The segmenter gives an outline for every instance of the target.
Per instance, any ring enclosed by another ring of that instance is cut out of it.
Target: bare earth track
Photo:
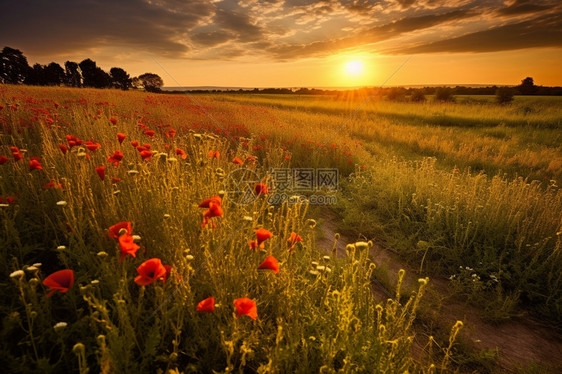
[[[484,321],[479,315],[479,310],[475,307],[450,297],[446,278],[431,278],[430,284],[433,291],[430,296],[440,299],[439,307],[435,312],[438,317],[433,319],[439,322],[442,328],[447,330],[458,320],[463,321],[464,326],[459,336],[477,352],[484,349],[498,351],[498,360],[494,372],[501,373],[523,372],[532,364],[536,364],[542,370],[548,370],[552,373],[562,373],[562,336],[555,330],[543,325],[528,317],[519,317],[513,318],[500,324],[494,324]],[[406,270],[405,285],[417,285],[418,274],[416,270],[412,269],[394,253],[375,243],[371,250],[370,256],[377,266],[388,269],[388,276],[392,284],[396,282],[398,270],[402,269]],[[334,244],[334,234],[338,232],[337,223],[340,219],[336,213],[328,209],[323,209],[319,214],[319,229],[321,234],[317,242],[319,248],[329,253],[332,249]],[[345,246],[350,243],[354,243],[357,239],[342,235],[337,242],[336,251],[338,256],[346,256]],[[390,292],[377,282],[374,292],[376,297],[385,300],[390,296]]]

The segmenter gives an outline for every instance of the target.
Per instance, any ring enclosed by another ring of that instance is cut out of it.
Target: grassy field
[[[504,107],[483,99],[458,98],[456,103],[395,103],[362,97],[349,98],[252,95],[162,95],[104,90],[0,86],[1,161],[0,170],[2,337],[0,361],[11,372],[99,372],[213,372],[444,372],[451,369],[455,338],[463,323],[448,326],[451,335],[426,339],[421,354],[412,354],[416,316],[427,282],[426,275],[451,277],[451,289],[482,308],[490,318],[499,321],[524,309],[541,314],[554,328],[562,318],[562,193],[557,185],[562,182],[562,99],[523,97]],[[300,198],[290,204],[270,204],[264,186],[254,189],[250,201],[240,204],[224,185],[231,176],[244,169],[259,177],[253,183],[273,186],[271,168],[333,168],[340,174],[337,209],[343,217],[340,228],[362,234],[365,242],[349,243],[347,259],[340,259],[316,247],[315,213],[322,208]],[[419,288],[406,296],[385,300],[376,299],[368,286],[376,266],[367,255],[372,242],[383,243],[419,269]],[[132,229],[115,230],[108,236],[109,228],[121,222],[131,222]],[[49,276],[60,269],[72,270],[72,283],[68,276]],[[45,297],[50,288],[60,291]]]

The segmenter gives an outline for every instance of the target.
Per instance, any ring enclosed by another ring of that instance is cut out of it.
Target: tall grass
[[[391,237],[391,247],[417,263],[423,271],[437,272],[453,278],[469,275],[486,285],[487,291],[497,293],[501,302],[507,297],[520,297],[524,303],[559,321],[562,309],[562,278],[559,270],[562,265],[561,247],[562,243],[562,192],[553,180],[545,189],[536,181],[530,182],[521,178],[510,180],[497,176],[490,178],[485,175],[459,171],[448,172],[437,170],[434,158],[418,162],[390,160],[376,164],[368,171],[358,170],[345,186],[351,200],[344,205],[348,225],[354,226],[364,233],[378,234],[372,229],[382,224]]]
[[[224,191],[226,175],[241,166],[232,163],[233,157],[259,156],[256,166],[249,161],[243,166],[265,176],[269,168],[289,162],[282,156],[291,154],[278,148],[278,140],[261,139],[227,107],[195,106],[186,98],[111,91],[0,86],[1,154],[11,158],[0,167],[0,195],[4,200],[0,209],[0,273],[2,333],[0,362],[7,372],[233,372],[430,372],[447,370],[452,343],[460,325],[455,326],[450,344],[445,344],[437,357],[412,357],[414,317],[427,280],[421,278],[419,287],[403,305],[393,300],[376,300],[370,289],[370,276],[375,267],[363,246],[351,246],[347,259],[337,259],[320,252],[315,245],[315,222],[307,214],[307,201],[270,207],[263,195],[246,205],[235,204]],[[131,222],[135,242],[140,246],[135,257],[128,255],[120,262],[119,243],[107,235],[109,227],[121,221]],[[139,265],[150,258],[159,258],[172,269],[167,278],[142,287],[134,281]],[[75,280],[67,292],[45,297],[44,278],[61,269],[73,269]],[[211,218],[218,227],[203,226],[201,202],[215,195],[223,196],[223,216]],[[257,303],[257,319],[234,314],[234,299],[247,297]],[[58,144],[68,145],[66,134],[99,143],[102,147],[91,152],[82,143],[63,153]],[[259,251],[251,251],[248,243],[262,227],[274,234]],[[279,274],[257,268],[269,254],[279,259]],[[146,162],[129,142],[149,143],[154,156]],[[196,312],[196,304],[211,296],[216,300],[214,313]],[[293,231],[304,238],[294,252],[288,250],[287,239]],[[123,160],[116,167],[107,159],[117,150],[123,151]],[[39,157],[43,170],[30,170],[30,157]],[[23,160],[14,161],[9,146],[19,147]],[[105,165],[105,177],[102,181],[94,168]],[[118,142],[116,132],[128,135],[122,145]],[[210,158],[208,151],[219,151],[220,158]],[[154,137],[143,133],[149,128],[156,131]],[[178,147],[185,151],[185,159],[175,152]],[[44,188],[49,181],[61,188]]]

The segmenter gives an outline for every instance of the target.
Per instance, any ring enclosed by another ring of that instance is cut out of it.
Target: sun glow
[[[360,75],[363,71],[363,63],[358,60],[354,60],[349,62],[345,65],[345,70],[347,74],[352,76],[356,76]]]

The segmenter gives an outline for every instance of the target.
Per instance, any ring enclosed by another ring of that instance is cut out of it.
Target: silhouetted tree
[[[160,92],[163,85],[163,81],[161,77],[156,74],[150,73],[146,73],[141,75],[135,79],[135,83],[137,88],[143,88],[149,92]]]
[[[497,89],[496,94],[496,102],[499,104],[507,104],[513,101],[514,91],[512,88],[508,87],[501,87]]]
[[[90,59],[87,59],[80,62],[79,66],[82,72],[83,84],[84,87],[105,88],[110,87],[111,83],[111,78],[109,74],[108,74],[100,68],[96,66],[96,63]]]
[[[132,87],[131,86],[131,80],[130,76],[126,72],[126,71],[121,68],[115,67],[114,67],[110,69],[110,74],[112,82],[112,86],[123,90],[127,90]]]
[[[52,62],[44,68],[43,72],[45,81],[47,85],[60,85],[64,83],[65,75],[65,71],[58,63]]]
[[[435,93],[435,101],[446,102],[454,102],[454,98],[452,93],[452,89],[448,87],[438,87]]]
[[[23,82],[29,73],[30,69],[27,59],[20,50],[15,49],[5,46],[0,54],[0,82],[14,84],[18,84]]]
[[[37,63],[32,66],[33,67],[29,69],[28,73],[23,83],[29,85],[46,85],[44,72],[45,66]]]
[[[82,77],[80,72],[78,63],[70,61],[65,61],[65,85],[73,87],[81,87],[82,83]]]
[[[386,99],[392,101],[404,101],[406,96],[407,91],[405,88],[401,87],[391,87],[393,88],[389,88],[386,94]]]
[[[94,87],[95,77],[95,70],[97,67],[95,62],[90,59],[86,59],[79,63],[79,65],[83,80],[83,86],[86,87]]]
[[[413,90],[411,95],[410,100],[413,102],[425,102],[426,100],[426,98],[422,89],[415,89],[417,90]]]
[[[539,87],[535,86],[534,81],[532,77],[527,77],[521,81],[521,85],[517,87],[519,91],[522,95],[530,95],[535,94],[538,88]]]

